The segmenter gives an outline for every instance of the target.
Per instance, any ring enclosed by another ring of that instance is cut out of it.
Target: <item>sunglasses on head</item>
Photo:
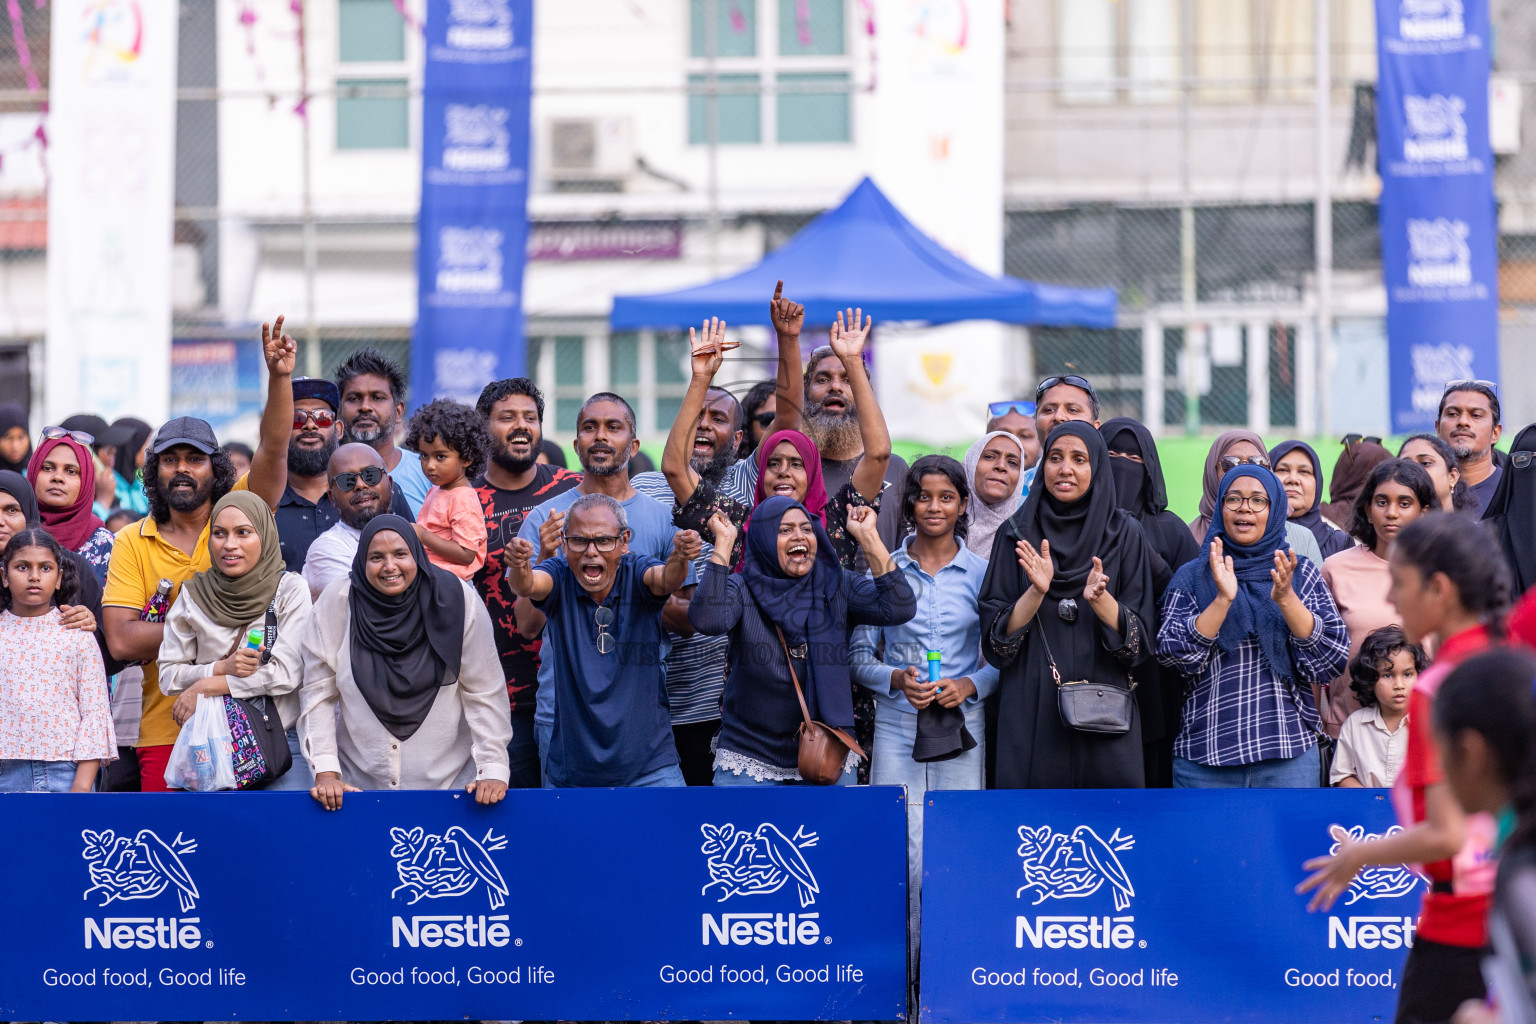
[[[1342,443],[1347,450],[1358,444],[1367,443],[1381,444],[1383,438],[1373,435],[1364,435],[1352,432],[1345,435],[1342,439]]]
[[[1063,374],[1048,377],[1041,381],[1036,390],[1036,402],[1050,389],[1060,384],[1066,384],[1083,390],[1091,396],[1097,396],[1091,383],[1085,377],[1075,374]]]
[[[57,440],[68,438],[73,440],[80,444],[88,446],[94,444],[94,436],[86,432],[81,431],[69,430],[60,426],[48,426],[42,429],[41,435],[44,440]]]
[[[991,418],[998,418],[1011,413],[1016,413],[1025,417],[1033,417],[1036,412],[1036,403],[1027,400],[993,402],[988,405],[988,413]]]
[[[359,472],[349,472],[339,474],[333,478],[333,483],[341,493],[349,493],[355,489],[359,481],[370,487],[378,485],[385,476],[385,471],[382,467],[370,466]]]
[[[1466,380],[1446,381],[1443,394],[1459,390],[1485,390],[1498,394],[1499,387],[1496,382],[1483,379],[1464,379]]]
[[[1259,455],[1244,458],[1230,455],[1221,458],[1219,464],[1222,471],[1224,473],[1243,465],[1252,465],[1270,469],[1270,462],[1266,456]]]
[[[303,430],[311,420],[319,429],[328,429],[334,425],[337,418],[335,413],[327,409],[325,410],[296,410],[293,415],[292,426],[293,430]]]

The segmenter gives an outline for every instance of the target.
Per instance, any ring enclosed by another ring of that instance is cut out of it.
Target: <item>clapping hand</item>
[[[1016,544],[1016,553],[1020,566],[1033,587],[1043,595],[1048,593],[1054,574],[1054,565],[1051,559],[1048,540],[1042,539],[1038,553],[1028,540],[1020,539]]]
[[[861,358],[864,347],[873,323],[872,317],[863,318],[861,327],[862,308],[849,308],[846,315],[840,311],[830,331],[829,343],[834,353],[845,362]]]
[[[1272,586],[1272,598],[1277,605],[1285,603],[1296,596],[1292,585],[1294,573],[1297,566],[1297,557],[1294,551],[1284,551],[1276,550],[1274,554],[1275,567],[1271,572]]]
[[[277,376],[291,376],[295,369],[297,349],[294,339],[283,333],[284,316],[279,315],[273,324],[262,323],[262,338],[263,356],[270,373]]]
[[[690,356],[690,369],[695,380],[712,380],[722,363],[725,352],[739,347],[740,342],[729,342],[725,340],[726,322],[717,318],[704,321],[697,331],[693,328],[689,328]]]
[[[1092,566],[1085,585],[1083,593],[1084,599],[1091,603],[1103,596],[1108,591],[1109,577],[1104,573],[1101,559],[1095,556],[1092,560]]]
[[[542,561],[552,557],[563,544],[563,525],[564,513],[553,510],[539,528],[539,559]]]
[[[782,298],[783,280],[778,280],[774,295],[770,303],[770,319],[775,331],[780,337],[791,338],[798,338],[802,330],[805,314],[804,305]]]
[[[1233,558],[1223,555],[1223,546],[1221,538],[1213,538],[1210,550],[1210,570],[1219,596],[1229,603],[1235,600],[1238,590],[1238,581],[1235,574]]]

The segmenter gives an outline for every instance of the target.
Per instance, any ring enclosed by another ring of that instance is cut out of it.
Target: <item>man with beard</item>
[[[405,408],[406,391],[404,374],[400,367],[376,349],[368,348],[355,353],[338,367],[334,374],[340,394],[340,413],[345,443],[360,442],[373,447],[380,455],[396,489],[402,494],[413,515],[417,513],[431,486],[421,468],[419,457],[395,446],[395,435]]]
[[[580,484],[538,505],[527,513],[518,535],[536,546],[535,565],[558,552],[563,537],[564,513],[583,494],[607,494],[623,507],[630,532],[627,550],[665,562],[671,555],[675,529],[669,506],[635,490],[627,474],[628,463],[639,449],[633,408],[619,395],[602,391],[586,399],[579,413],[574,447],[584,471]],[[542,764],[548,757],[550,737],[553,729],[555,699],[551,661],[542,660],[539,666],[535,729]],[[672,594],[662,612],[662,623],[667,631],[657,654],[663,661],[670,651],[672,633],[691,637],[693,630],[687,619],[687,595],[697,580],[691,567],[683,591]],[[544,615],[527,600],[518,600],[514,608],[518,633],[529,638],[540,636],[544,626]]]
[[[351,443],[337,447],[327,465],[328,490],[325,499],[336,514],[338,520],[310,544],[302,571],[313,597],[317,599],[326,586],[349,573],[360,541],[361,529],[376,515],[391,511],[394,492],[390,475],[384,469],[382,457],[370,446],[362,443]]]
[[[340,403],[339,390],[332,381],[321,378],[298,377],[293,380],[294,414],[288,448],[287,486],[275,512],[283,556],[288,572],[302,572],[310,546],[318,537],[333,527],[339,518],[336,506],[329,494],[328,465],[338,446],[341,430],[337,414]],[[391,492],[392,502],[384,509],[411,521],[415,520],[405,499]]]
[[[170,582],[169,602],[175,602],[181,585],[196,573],[211,568],[208,541],[212,506],[232,489],[249,489],[275,508],[286,484],[285,453],[293,413],[291,379],[297,348],[291,337],[282,334],[282,317],[273,325],[262,325],[263,354],[269,371],[267,402],[260,421],[260,442],[248,475],[237,480],[232,462],[205,420],[181,416],[164,423],[150,443],[142,472],[150,515],[117,533],[103,596],[103,630],[114,658],[143,663],[143,693],[140,730],[136,749],[144,791],[165,791],[164,770],[179,730],[171,712],[174,699],[160,692],[157,662],[164,626],[164,608],[153,622],[140,618],[162,582]]]
[[[541,784],[538,750],[534,737],[533,719],[541,640],[519,634],[513,609],[515,597],[504,585],[505,549],[516,538],[529,509],[578,485],[582,475],[539,461],[545,400],[532,380],[520,377],[495,381],[485,387],[476,404],[491,441],[491,454],[485,473],[473,482],[485,516],[487,546],[485,564],[471,580],[488,607],[510,701],[513,720],[512,740],[508,750],[511,776],[509,785],[515,788],[538,788]]]
[[[1463,380],[1448,383],[1441,399],[1437,419],[1437,432],[1452,448],[1462,480],[1467,483],[1469,501],[1466,511],[1479,516],[1492,497],[1503,471],[1496,459],[1494,448],[1502,433],[1500,402],[1495,385],[1489,381]]]
[[[688,785],[712,785],[714,771],[712,742],[720,726],[721,702],[729,653],[729,635],[700,635],[691,631],[675,637],[666,667],[666,682],[673,733],[683,775]],[[723,495],[750,506],[753,493],[746,474],[734,468],[753,464],[736,460],[743,437],[742,407],[727,390],[710,385],[693,423],[687,468],[693,476],[674,485],[663,472],[639,473],[630,481],[636,490],[670,508],[678,491],[690,495],[701,478],[708,481]],[[693,568],[696,575],[701,572],[714,547],[706,540]],[[692,600],[692,586],[682,592],[682,600]],[[685,427],[681,417],[672,430]]]

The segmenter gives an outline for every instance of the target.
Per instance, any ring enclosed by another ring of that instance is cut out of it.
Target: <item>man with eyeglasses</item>
[[[336,449],[328,463],[328,490],[323,500],[337,520],[309,545],[302,572],[316,600],[329,584],[348,575],[360,541],[362,528],[375,516],[406,503],[392,500],[396,492],[381,455],[370,445],[358,442],[343,445]]]
[[[629,462],[639,450],[634,410],[624,398],[611,392],[599,392],[587,398],[578,414],[574,447],[584,473],[579,485],[542,503],[527,513],[517,536],[535,546],[537,563],[554,556],[562,542],[567,511],[584,495],[606,495],[624,509],[629,551],[665,562],[671,555],[677,528],[673,525],[671,507],[636,490],[627,473]],[[540,657],[534,729],[542,762],[547,763],[555,719],[557,696],[552,661]],[[665,662],[671,650],[671,635],[690,636],[695,632],[687,620],[687,604],[697,580],[691,569],[684,586],[668,599],[662,612],[663,631],[656,656],[665,678]],[[517,630],[523,637],[538,638],[545,628],[544,615],[531,601],[518,599],[514,607]]]
[[[1037,432],[1034,419],[1037,408],[1035,401],[996,401],[988,405],[989,419],[986,425],[986,433],[1001,431],[1010,433],[1018,439],[1022,452],[1022,471],[1032,473],[1040,458],[1043,438]]]
[[[703,541],[693,530],[675,532],[666,561],[630,551],[631,530],[624,506],[606,493],[591,493],[576,497],[564,518],[561,552],[534,565],[535,543],[521,536],[508,549],[507,583],[514,593],[537,604],[547,621],[541,664],[549,667],[555,697],[549,743],[545,744],[544,788],[627,786],[684,787],[673,738],[661,654],[663,646],[662,611],[670,596],[690,578]]]
[[[329,495],[330,481],[327,470],[341,437],[339,388],[331,381],[323,378],[295,377],[292,382],[294,412],[287,456],[288,474],[286,487],[274,513],[286,569],[291,572],[302,572],[312,543],[336,524],[339,518],[336,504]],[[395,500],[391,490],[391,503],[384,509],[415,521],[405,499]]]
[[[1500,402],[1496,383],[1484,380],[1461,380],[1447,383],[1439,405],[1436,426],[1437,432],[1452,448],[1462,480],[1466,483],[1470,500],[1466,512],[1479,516],[1492,497],[1503,471],[1494,448],[1502,433]]]

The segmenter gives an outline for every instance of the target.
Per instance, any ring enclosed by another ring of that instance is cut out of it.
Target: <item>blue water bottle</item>
[[[927,650],[926,655],[928,670],[928,680],[931,684],[941,680],[941,652],[934,650]],[[942,693],[942,687],[937,692]]]

